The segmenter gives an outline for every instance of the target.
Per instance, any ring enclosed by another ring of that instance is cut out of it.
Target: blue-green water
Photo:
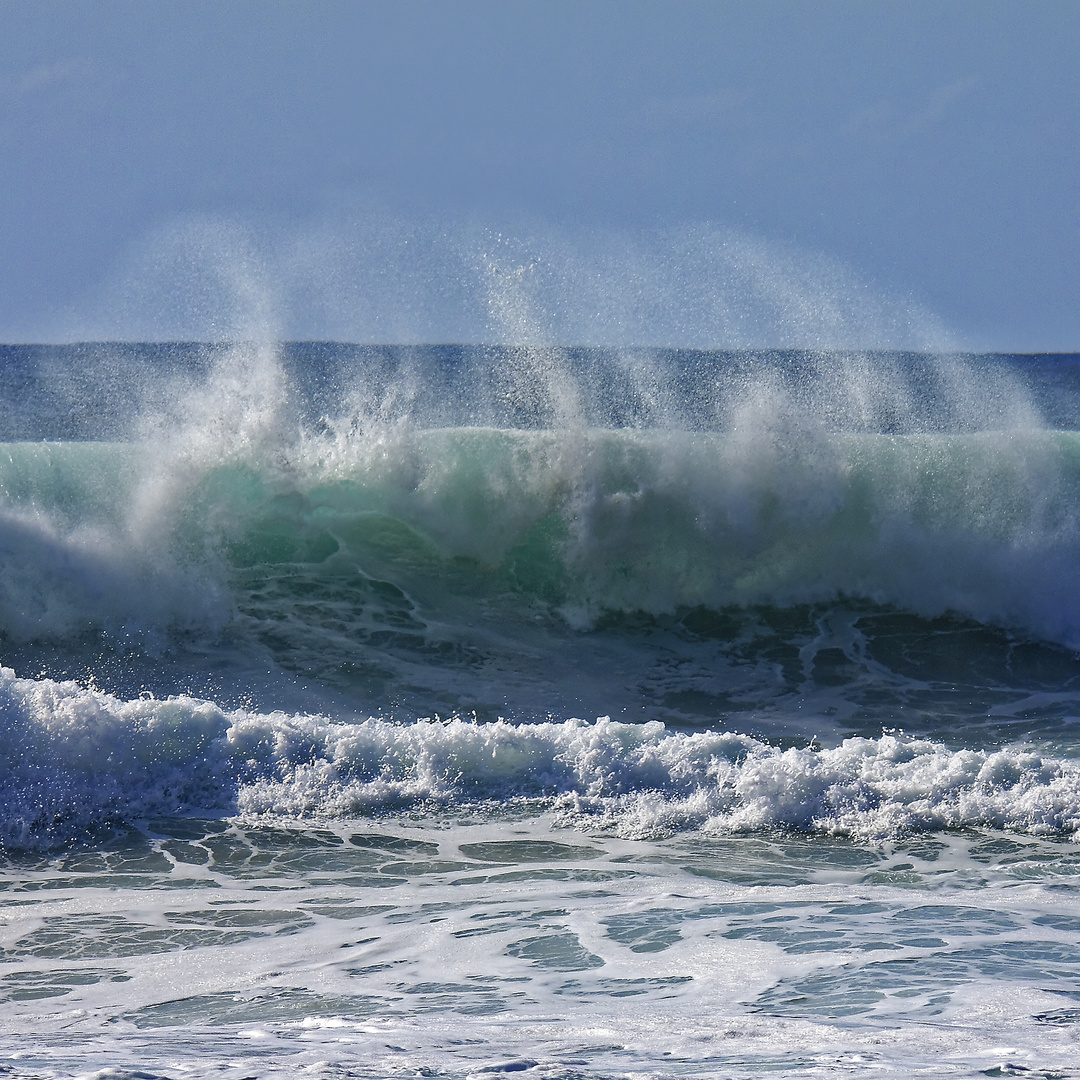
[[[1080,388],[1077,358],[439,347],[165,345],[5,346],[0,428],[0,837],[5,851],[0,898],[0,1060],[17,1076],[454,1076],[925,1075],[1074,1075],[1077,980],[1080,662]]]

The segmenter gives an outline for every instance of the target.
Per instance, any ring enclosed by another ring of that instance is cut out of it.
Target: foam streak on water
[[[379,821],[321,830],[157,821],[144,840],[10,868],[6,874],[3,1051],[18,1075],[69,1075],[97,1064],[161,1075],[211,1076],[236,1066],[250,1075],[376,1076],[428,1069],[453,1078],[518,1070],[534,1077],[819,1074],[971,1075],[972,1067],[1041,1070],[1071,1076],[1080,1064],[1074,1040],[1077,912],[1064,895],[1051,902],[1044,886],[1063,881],[1053,844],[1012,844],[1001,880],[1002,846],[990,834],[864,847],[776,838],[648,843],[566,833],[548,820],[499,814],[485,818]]]

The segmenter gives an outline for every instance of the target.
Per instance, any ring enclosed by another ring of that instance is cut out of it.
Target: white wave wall
[[[406,725],[373,718],[359,723],[336,723],[324,717],[222,710],[211,703],[184,697],[125,701],[72,682],[20,679],[9,669],[0,669],[0,714],[6,735],[0,755],[0,838],[7,849],[41,848],[156,816],[241,814],[305,820],[362,816],[408,807],[497,807],[509,801],[555,813],[564,825],[613,831],[627,837],[653,837],[688,828],[720,833],[781,829],[867,838],[971,825],[1034,833],[1075,833],[1080,827],[1080,763],[1041,756],[1022,748],[953,751],[933,742],[894,734],[846,740],[836,748],[777,749],[751,737],[728,733],[671,734],[658,721],[639,725],[600,720],[520,724],[425,720]]]

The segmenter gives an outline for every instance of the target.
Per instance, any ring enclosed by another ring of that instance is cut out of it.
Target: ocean
[[[0,1075],[28,1078],[458,1078],[1080,1077],[1080,355],[368,345],[257,342],[0,346]]]

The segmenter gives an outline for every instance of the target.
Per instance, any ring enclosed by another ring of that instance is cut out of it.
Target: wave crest
[[[976,826],[1032,833],[1076,833],[1080,828],[1080,765],[1017,747],[955,751],[935,742],[896,734],[848,739],[833,748],[778,748],[756,738],[729,732],[671,733],[659,722],[637,725],[601,719],[517,725],[454,720],[399,723],[373,718],[349,724],[309,715],[228,710],[191,698],[121,700],[77,683],[21,679],[1,669],[0,701],[7,737],[0,761],[0,837],[8,848],[40,847],[76,838],[102,826],[195,812],[314,819],[357,817],[408,806],[496,807],[514,801],[554,810],[557,823],[645,838],[685,828],[724,833],[780,829],[863,838]]]

